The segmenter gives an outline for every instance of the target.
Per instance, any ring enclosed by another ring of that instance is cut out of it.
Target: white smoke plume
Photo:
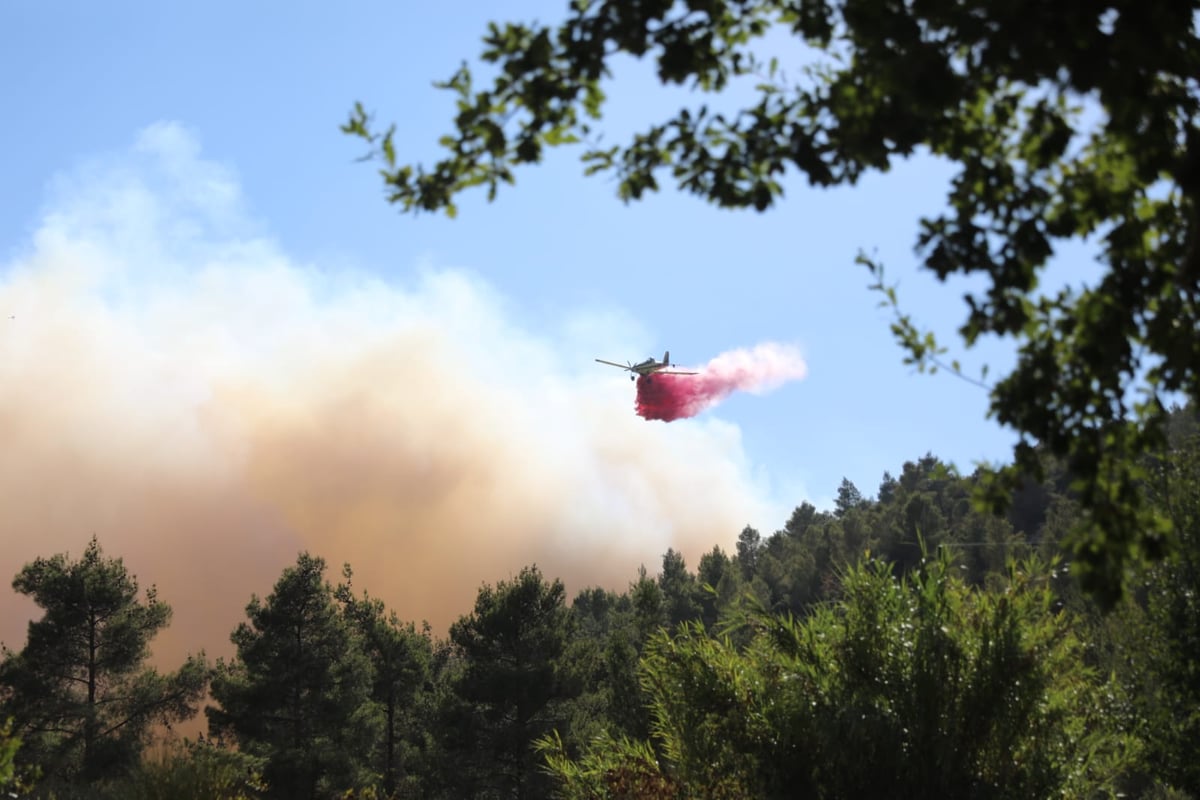
[[[234,173],[202,157],[195,139],[176,124],[157,124],[142,132],[133,148],[58,180],[32,237],[0,271],[0,577],[7,581],[31,559],[65,551],[78,558],[92,535],[176,610],[172,626],[156,646],[157,656],[174,664],[185,651],[229,654],[228,638],[252,593],[264,595],[302,548],[328,559],[332,580],[346,561],[355,568],[355,584],[384,599],[403,619],[429,620],[440,630],[471,607],[476,589],[532,563],[567,581],[569,592],[593,583],[623,589],[642,562],[652,570],[668,546],[683,550],[691,562],[715,543],[728,548],[742,527],[784,518],[753,477],[736,427],[713,418],[677,426],[649,426],[629,412],[627,385],[590,370],[592,353],[522,328],[487,284],[465,272],[426,269],[404,284],[341,269],[339,264],[299,265],[249,221]],[[0,640],[19,650],[33,605],[10,591],[0,589]]]

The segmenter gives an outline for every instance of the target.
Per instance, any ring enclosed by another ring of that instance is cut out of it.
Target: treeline
[[[803,504],[770,536],[746,527],[731,554],[715,546],[691,569],[679,553],[668,549],[655,576],[642,568],[623,592],[588,587],[569,600],[564,586],[533,567],[480,589],[473,608],[452,625],[445,640],[403,619],[354,583],[351,568],[332,576],[322,559],[302,553],[264,598],[253,597],[232,636],[234,657],[211,664],[199,653],[170,674],[146,666],[149,641],[170,622],[170,609],[92,541],[78,561],[59,554],[24,566],[12,583],[43,609],[20,652],[4,649],[0,667],[0,758],[0,786],[36,797],[167,798],[452,798],[1093,797],[1200,797],[1200,430],[1194,409],[1173,414],[1170,452],[1142,467],[1151,500],[1167,512],[1175,527],[1162,535],[1168,558],[1127,577],[1128,596],[1115,610],[1102,612],[1070,577],[1069,537],[1077,518],[1070,469],[1049,462],[1043,480],[1027,480],[1004,517],[980,513],[972,499],[979,481],[928,455],[884,476],[872,498],[844,480],[830,512]],[[162,728],[198,715],[203,705],[208,735],[168,746],[155,745]]]

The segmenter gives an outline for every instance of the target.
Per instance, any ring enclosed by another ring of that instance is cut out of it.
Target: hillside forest
[[[150,642],[171,622],[171,609],[93,538],[78,559],[51,553],[21,567],[11,585],[41,608],[23,644],[0,658],[0,783],[11,796],[74,798],[724,798],[1087,797],[1200,798],[1200,425],[1195,406],[1171,412],[1169,448],[1144,464],[1144,492],[1174,524],[1165,559],[1129,567],[1122,600],[1109,610],[1081,589],[1061,541],[1078,519],[1075,479],[1066,465],[1047,458],[1043,481],[1025,480],[1002,516],[974,502],[977,479],[928,454],[884,475],[871,494],[843,479],[830,511],[803,502],[774,533],[744,528],[730,553],[716,545],[693,565],[669,549],[654,570],[633,568],[625,588],[584,587],[569,598],[565,584],[532,565],[484,587],[444,638],[398,614],[356,583],[351,565],[337,569],[303,552],[260,597],[252,597],[231,636],[235,655],[211,662],[199,652],[170,672],[148,665]],[[171,727],[199,715],[208,725],[195,739],[175,735]]]

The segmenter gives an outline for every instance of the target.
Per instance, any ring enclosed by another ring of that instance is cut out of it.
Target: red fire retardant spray
[[[637,381],[636,413],[648,420],[670,421],[691,417],[715,405],[735,391],[767,392],[789,381],[802,379],[807,373],[807,367],[798,350],[792,346],[769,342],[747,349],[738,349],[721,354],[699,369],[695,375],[659,374],[640,376]]]

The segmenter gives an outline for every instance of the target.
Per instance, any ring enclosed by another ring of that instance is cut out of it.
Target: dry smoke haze
[[[743,525],[767,526],[785,518],[747,464],[737,427],[712,417],[669,426],[648,424],[629,411],[629,385],[591,363],[596,352],[642,349],[609,315],[580,312],[552,333],[531,333],[508,316],[502,299],[469,273],[428,268],[398,282],[351,271],[338,264],[299,265],[249,221],[234,174],[201,156],[195,139],[175,124],[157,124],[143,131],[130,151],[97,160],[54,182],[46,207],[23,249],[0,266],[0,578],[0,640],[20,650],[34,605],[7,589],[12,576],[29,560],[65,551],[79,558],[92,535],[175,610],[172,626],[155,641],[158,659],[173,664],[186,652],[230,653],[228,638],[252,593],[264,596],[302,548],[328,560],[330,580],[350,561],[357,585],[384,599],[403,619],[428,620],[439,630],[470,609],[480,583],[505,579],[530,562],[567,582],[569,593],[592,583],[623,590],[642,562],[654,573],[667,547],[682,549],[691,564],[715,543],[729,549]]]
[[[770,342],[760,344],[751,349],[739,349],[722,353],[692,375],[666,373],[640,376],[637,383],[636,413],[648,420],[672,421],[693,416],[717,404],[735,391],[763,393],[790,381],[804,378],[807,372],[806,364],[796,348]]]

